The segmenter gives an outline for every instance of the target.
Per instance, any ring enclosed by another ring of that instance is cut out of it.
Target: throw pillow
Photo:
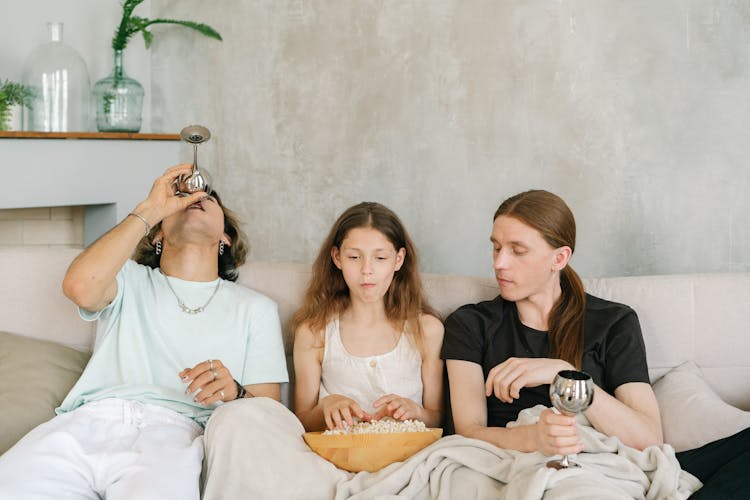
[[[710,387],[704,379],[700,368],[692,361],[687,361],[671,370],[652,385],[660,408],[665,442],[669,443],[678,452],[698,448],[708,443],[734,434],[750,426],[750,412],[739,409],[723,401]]]
[[[34,427],[50,419],[55,415],[54,410],[62,401],[80,375],[91,355],[56,343],[0,332],[0,409],[0,455]]]

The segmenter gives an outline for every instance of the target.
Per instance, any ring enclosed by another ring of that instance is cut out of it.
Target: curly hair
[[[235,281],[239,278],[238,268],[245,262],[249,249],[248,237],[241,228],[241,222],[238,216],[224,205],[216,191],[212,191],[210,195],[214,197],[224,213],[224,231],[231,239],[231,245],[227,245],[222,255],[217,254],[219,274],[221,278],[230,281]],[[149,234],[143,237],[135,249],[133,258],[136,262],[154,268],[159,268],[161,255],[156,254],[153,242],[156,233],[161,230],[161,222],[153,226]]]

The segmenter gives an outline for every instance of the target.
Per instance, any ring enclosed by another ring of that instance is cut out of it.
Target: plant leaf
[[[141,32],[143,37],[145,46],[147,49],[150,48],[153,38],[153,34],[149,31],[145,29],[144,28]]]
[[[0,102],[4,103],[7,106],[11,106],[16,104],[24,106],[29,106],[34,95],[34,92],[32,88],[24,84],[13,82],[7,79],[3,82],[0,82]]]
[[[120,24],[116,30],[112,40],[112,48],[115,50],[124,50],[132,36],[139,31],[142,32],[146,48],[149,48],[153,40],[153,34],[145,29],[154,24],[171,24],[180,25],[194,30],[210,38],[222,41],[221,35],[213,28],[207,24],[190,21],[177,20],[171,19],[149,19],[133,15],[133,10],[144,0],[126,0],[122,3],[123,9],[123,15]]]
[[[128,29],[133,18],[132,13],[137,6],[143,2],[143,0],[126,0],[122,3],[123,13],[120,24],[116,30],[112,42],[112,48],[115,50],[123,50],[127,45],[129,39],[135,31],[130,31]]]
[[[190,21],[186,21],[170,19],[166,19],[158,18],[160,19],[148,20],[144,20],[147,21],[144,27],[155,24],[174,24],[183,26],[195,30],[208,37],[221,41],[223,40],[220,34],[213,28],[207,24]]]

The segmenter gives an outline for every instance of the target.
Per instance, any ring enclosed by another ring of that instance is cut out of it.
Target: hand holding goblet
[[[588,408],[593,401],[594,391],[594,385],[591,376],[585,372],[572,370],[563,370],[558,373],[550,386],[550,398],[554,407],[563,414],[572,416]],[[558,469],[572,467],[579,467],[581,466],[568,460],[568,455],[564,455],[561,460],[552,460],[547,463],[547,467]]]

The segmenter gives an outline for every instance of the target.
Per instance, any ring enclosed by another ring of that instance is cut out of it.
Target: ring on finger
[[[223,390],[222,390],[219,392],[221,397],[220,399],[223,401],[225,398],[225,394]]]
[[[213,360],[211,359],[208,360],[209,365],[209,369],[212,370],[213,370]]]
[[[213,380],[216,380],[218,376],[218,371],[216,369],[212,369]]]

